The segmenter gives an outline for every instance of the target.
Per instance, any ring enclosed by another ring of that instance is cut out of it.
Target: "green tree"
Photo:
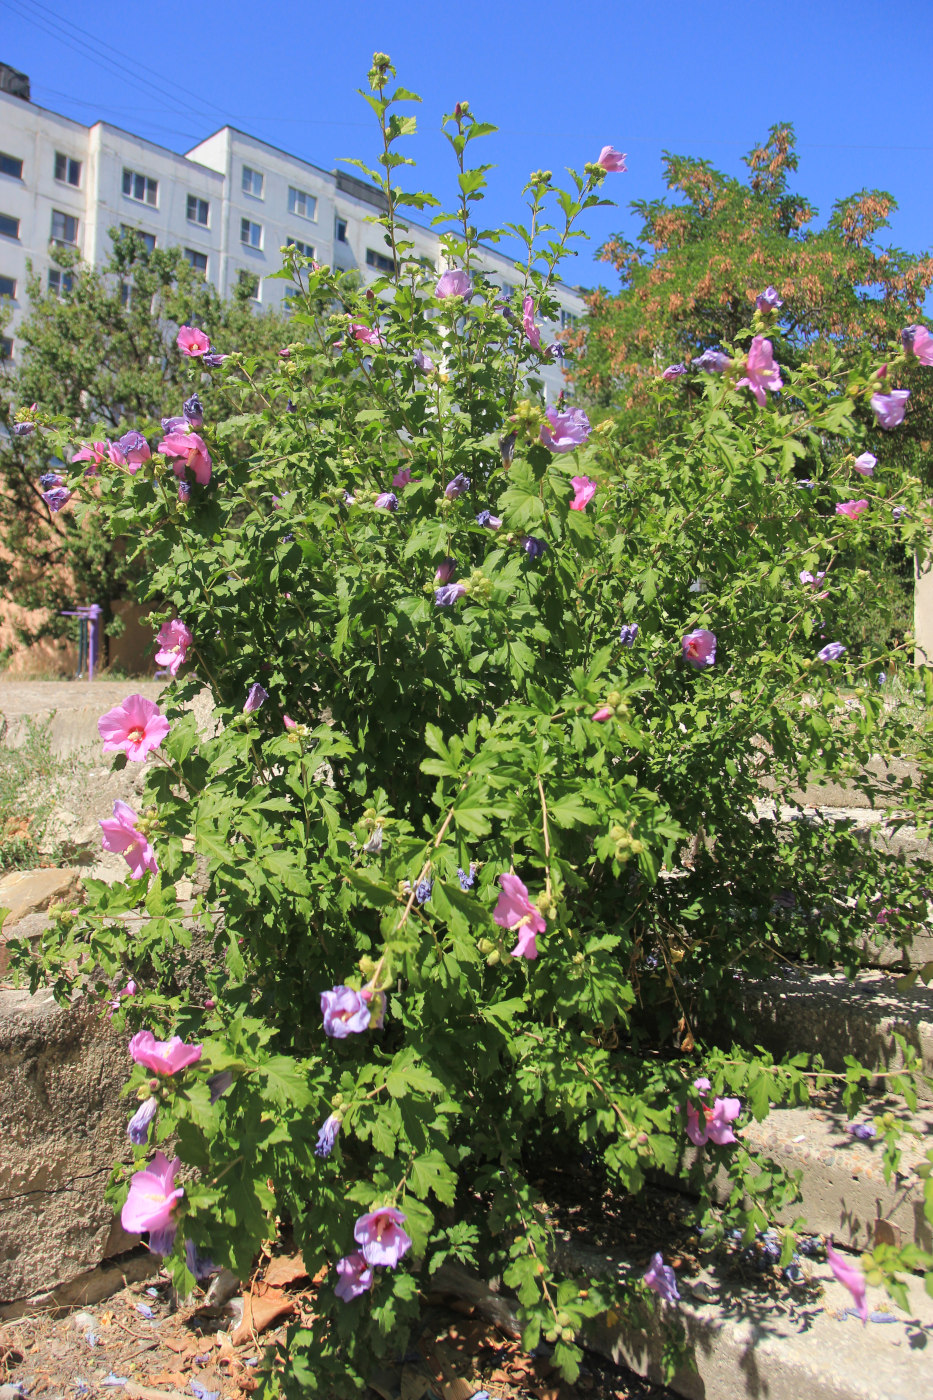
[[[687,420],[708,381],[703,373],[689,374],[671,385],[660,380],[666,365],[690,362],[706,349],[722,346],[741,358],[753,329],[767,331],[783,370],[812,367],[826,375],[839,349],[868,363],[899,345],[900,330],[920,318],[925,295],[933,282],[933,257],[879,245],[878,240],[897,204],[889,192],[865,189],[836,201],[824,229],[813,228],[818,212],[806,198],[791,191],[788,179],[798,168],[793,126],[786,123],[772,127],[765,142],[746,155],[747,181],[723,174],[705,160],[665,153],[665,180],[675,198],[631,203],[642,224],[636,244],[617,234],[600,249],[600,257],[618,270],[623,286],[615,296],[600,288],[592,296],[586,325],[576,335],[575,384],[593,407],[612,413],[641,450],[652,455],[676,419]],[[901,367],[899,382],[912,391],[906,422],[896,435],[873,429],[867,444],[882,462],[929,479],[928,455],[933,433],[933,391],[915,360]],[[880,631],[899,640],[912,626],[913,558],[899,545],[883,550],[875,575],[875,603],[853,621],[852,639],[863,641]],[[818,456],[827,468],[847,453],[849,442],[828,439],[800,465],[799,476],[812,476]],[[771,284],[784,303],[765,327],[756,320],[755,296]],[[785,386],[784,398],[791,412],[802,417],[802,407]]]
[[[611,263],[622,277],[622,288],[615,296],[602,289],[594,292],[586,325],[578,337],[577,381],[596,404],[641,413],[651,401],[650,387],[667,364],[691,359],[707,348],[734,343],[739,332],[751,326],[756,294],[771,283],[783,300],[779,328],[781,351],[794,365],[807,358],[826,365],[831,345],[882,350],[904,325],[916,321],[933,280],[933,257],[878,246],[876,238],[897,206],[889,192],[864,189],[835,203],[825,229],[811,228],[818,212],[805,197],[790,192],[787,179],[798,167],[792,124],[772,126],[766,142],[744,158],[750,174],[745,182],[714,169],[707,160],[664,153],[665,184],[678,198],[633,202],[630,207],[643,221],[636,244],[617,234],[600,248],[600,260]],[[910,421],[920,418],[915,401],[901,445],[911,438]],[[924,420],[933,401],[929,390],[924,397]]]
[[[24,643],[67,632],[70,624],[58,614],[78,602],[100,602],[107,628],[115,628],[110,603],[131,594],[142,560],[131,561],[125,540],[102,530],[95,504],[50,515],[38,478],[62,464],[50,458],[41,434],[21,438],[10,433],[15,415],[36,402],[41,420],[67,420],[75,442],[117,437],[134,427],[150,439],[160,433],[160,416],[178,412],[190,391],[190,369],[174,343],[177,324],[193,323],[207,330],[220,350],[236,346],[247,358],[307,337],[307,327],[298,332],[286,314],[254,311],[246,284],[226,300],[191,267],[179,248],[148,251],[138,234],[113,232],[113,249],[107,264],[99,268],[86,265],[67,249],[55,253],[67,290],[60,296],[44,291],[37,275],[28,280],[29,313],[17,333],[24,350],[13,372],[0,381],[0,421],[10,438],[0,457],[0,579],[6,599],[25,608],[46,610],[43,622],[20,630]],[[222,421],[234,411],[229,400],[204,374],[198,390],[213,421]],[[252,407],[261,406],[258,389]]]

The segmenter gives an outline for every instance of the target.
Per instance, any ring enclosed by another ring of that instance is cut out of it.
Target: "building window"
[[[371,267],[390,274],[395,273],[395,264],[392,258],[384,255],[368,247],[366,253],[366,264]]]
[[[16,282],[14,278],[0,275],[0,298],[4,298],[15,299],[16,293]]]
[[[568,311],[561,309],[560,316],[560,323],[561,329],[566,329],[574,327],[577,321],[577,317]]]
[[[6,175],[16,179],[22,179],[23,161],[0,151],[0,174]]]
[[[132,296],[132,288],[130,283],[124,280],[120,283],[121,306],[126,309],[130,309]]]
[[[78,219],[61,211],[54,210],[52,214],[51,229],[51,238],[55,243],[74,246],[78,243]]]
[[[189,194],[187,198],[187,220],[207,227],[209,220],[209,202],[196,196]]]
[[[262,249],[262,226],[245,218],[241,218],[241,226],[240,239],[241,243],[255,249]]]
[[[15,239],[19,239],[19,230],[20,224],[18,219],[4,214],[0,214],[0,235]]]
[[[72,271],[53,267],[48,270],[48,290],[51,295],[60,296],[70,293],[72,289],[74,280]]]
[[[206,277],[208,259],[206,254],[197,251],[190,248],[184,248],[184,255],[193,269]]]
[[[124,167],[123,172],[123,195],[152,206],[157,206],[158,181]]]
[[[257,198],[263,198],[264,175],[260,172],[245,165],[242,169],[242,188],[243,192]]]
[[[0,337],[0,361],[11,361],[13,358],[13,340],[6,337]]]
[[[76,187],[80,187],[82,163],[60,152],[56,152],[54,168],[55,179]]]
[[[260,281],[259,277],[249,271],[242,269],[238,271],[238,284],[240,289],[246,291],[250,299],[258,302],[260,299]]]
[[[295,249],[299,255],[310,260],[314,260],[315,254],[314,247],[295,238],[290,238],[288,241],[289,246]]]
[[[289,213],[312,220],[316,220],[316,197],[294,187],[289,187],[288,198]]]
[[[147,255],[153,253],[156,247],[156,236],[134,227],[123,224],[121,224],[121,232],[124,234],[130,234],[135,235],[144,244]]]
[[[337,242],[348,243],[347,232],[347,221],[338,217],[335,222],[335,238]]]

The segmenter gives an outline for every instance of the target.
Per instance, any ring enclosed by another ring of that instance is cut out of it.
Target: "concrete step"
[[[880,1074],[902,1068],[904,1059],[895,1039],[896,1033],[918,1051],[924,1074],[933,1077],[933,986],[904,987],[898,978],[876,969],[865,970],[852,981],[843,974],[793,968],[767,979],[737,979],[730,991],[731,1001],[739,1003],[747,1019],[750,1043],[760,1045],[778,1057],[805,1049],[808,1053],[821,1055],[827,1070],[845,1071],[845,1055],[851,1055]],[[933,1102],[933,1086],[917,1082],[916,1091],[925,1102]],[[887,1087],[880,1078],[875,1085],[883,1093]]]
[[[933,1394],[933,1366],[928,1349],[933,1330],[933,1302],[917,1277],[906,1278],[909,1308],[903,1313],[878,1289],[869,1289],[870,1321],[865,1325],[849,1313],[853,1299],[824,1263],[805,1270],[823,1289],[818,1297],[812,1289],[765,1290],[724,1280],[709,1268],[680,1288],[681,1302],[665,1309],[666,1316],[644,1328],[609,1312],[595,1331],[591,1342],[604,1354],[651,1380],[661,1380],[662,1327],[674,1311],[685,1332],[687,1350],[692,1366],[682,1365],[669,1383],[676,1393],[691,1400],[921,1400]],[[612,1260],[606,1270],[620,1276],[626,1266]]]
[[[64,682],[0,681],[0,713],[8,725],[5,742],[15,747],[22,743],[28,719],[50,723],[52,751],[60,756],[92,748],[100,752],[100,738],[96,723],[102,714],[132,694],[140,694],[155,700],[164,688],[164,682],[129,680],[123,681]]]
[[[790,794],[794,802],[802,807],[853,808],[888,808],[899,806],[898,792],[908,786],[917,788],[922,780],[919,764],[898,759],[883,760],[880,756],[869,760],[859,777],[838,777],[827,774],[822,782],[812,781],[806,788]],[[761,781],[764,790],[774,790],[774,780],[766,777]]]
[[[874,1113],[888,1112],[918,1135],[905,1134],[901,1142],[902,1159],[890,1183],[884,1181],[882,1141],[858,1141],[845,1130],[849,1119],[842,1107],[773,1109],[766,1120],[743,1127],[738,1134],[756,1159],[771,1159],[789,1172],[800,1171],[802,1200],[775,1213],[775,1223],[787,1225],[804,1215],[808,1232],[834,1236],[838,1244],[860,1251],[873,1249],[877,1243],[903,1244],[912,1241],[925,1250],[933,1251],[933,1233],[924,1213],[923,1181],[915,1168],[926,1161],[926,1151],[933,1141],[933,1106],[924,1105],[918,1113],[912,1113],[902,1099],[889,1096],[870,1105]],[[714,1182],[714,1197],[724,1203],[731,1191],[724,1171]],[[858,1122],[871,1123],[871,1113],[859,1113]]]
[[[21,991],[0,989],[0,1303],[45,1293],[96,1266],[107,1252],[115,1253],[137,1243],[136,1238],[112,1233],[114,1216],[103,1195],[115,1157],[130,1155],[126,1137],[127,1101],[118,1097],[130,1067],[125,1034],[115,1034],[107,1018],[85,1006],[59,1007],[47,992],[31,996]]]
[[[653,1306],[650,1317],[633,1309],[625,1318],[613,1306],[592,1324],[585,1339],[590,1348],[658,1384],[662,1379],[661,1357],[671,1346],[671,1326],[682,1329],[686,1357],[668,1384],[684,1400],[925,1400],[933,1391],[928,1343],[933,1331],[933,1302],[917,1277],[905,1278],[909,1307],[903,1312],[879,1289],[868,1289],[869,1321],[864,1326],[851,1312],[853,1297],[833,1276],[827,1262],[803,1261],[804,1286],[743,1278],[721,1258],[689,1277],[678,1273],[679,1303]],[[460,1265],[446,1262],[432,1278],[438,1297],[457,1298],[486,1317],[508,1335],[519,1334],[514,1299],[501,1289],[494,1290]],[[557,1262],[562,1271],[627,1284],[644,1273],[645,1261],[636,1266],[620,1253],[575,1239],[557,1246]]]

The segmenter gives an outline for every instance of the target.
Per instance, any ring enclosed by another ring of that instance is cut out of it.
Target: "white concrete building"
[[[27,261],[49,291],[67,292],[67,277],[49,260],[54,243],[74,247],[89,264],[106,261],[112,227],[130,227],[141,233],[151,247],[180,246],[192,264],[226,296],[242,278],[249,279],[258,306],[278,306],[290,295],[288,282],[270,277],[282,264],[281,246],[291,242],[307,255],[339,269],[358,269],[365,282],[393,268],[382,230],[370,221],[385,207],[381,192],[354,175],[321,169],[227,125],[182,155],[100,121],[88,127],[30,102],[28,78],[0,64],[0,297],[13,313],[0,345],[0,358],[16,358],[16,328],[25,307]],[[561,324],[542,328],[549,341],[585,311],[580,292],[560,283],[554,290],[561,305]],[[438,234],[404,218],[415,252],[442,269]],[[487,271],[511,289],[522,275],[510,260],[488,248],[482,256]],[[542,373],[549,402],[563,387],[562,371],[555,364]]]

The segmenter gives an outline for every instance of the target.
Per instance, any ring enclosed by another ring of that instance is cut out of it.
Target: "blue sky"
[[[580,166],[608,143],[628,153],[629,174],[609,177],[605,190],[621,207],[596,211],[587,225],[592,238],[566,276],[585,285],[615,285],[613,270],[592,260],[598,243],[616,231],[635,234],[627,201],[662,196],[661,150],[699,156],[738,176],[745,172],[740,158],[780,119],[796,125],[801,165],[793,184],[827,216],[833,200],[866,186],[888,189],[898,201],[889,242],[916,251],[933,246],[933,91],[929,73],[933,42],[933,7],[928,0],[905,0],[895,11],[861,0],[785,0],[779,4],[667,0],[666,4],[487,0],[457,7],[419,0],[392,6],[351,0],[336,3],[227,0],[195,7],[186,0],[0,0],[0,59],[30,74],[34,101],[87,123],[101,118],[182,151],[226,121],[328,169],[346,155],[373,161],[376,151],[374,120],[359,95],[374,48],[391,54],[401,84],[422,94],[418,132],[405,151],[419,161],[410,183],[452,199],[451,159],[439,134],[440,116],[460,98],[501,130],[483,144],[485,159],[496,163],[482,217],[489,226],[520,216],[517,194],[531,169]]]

